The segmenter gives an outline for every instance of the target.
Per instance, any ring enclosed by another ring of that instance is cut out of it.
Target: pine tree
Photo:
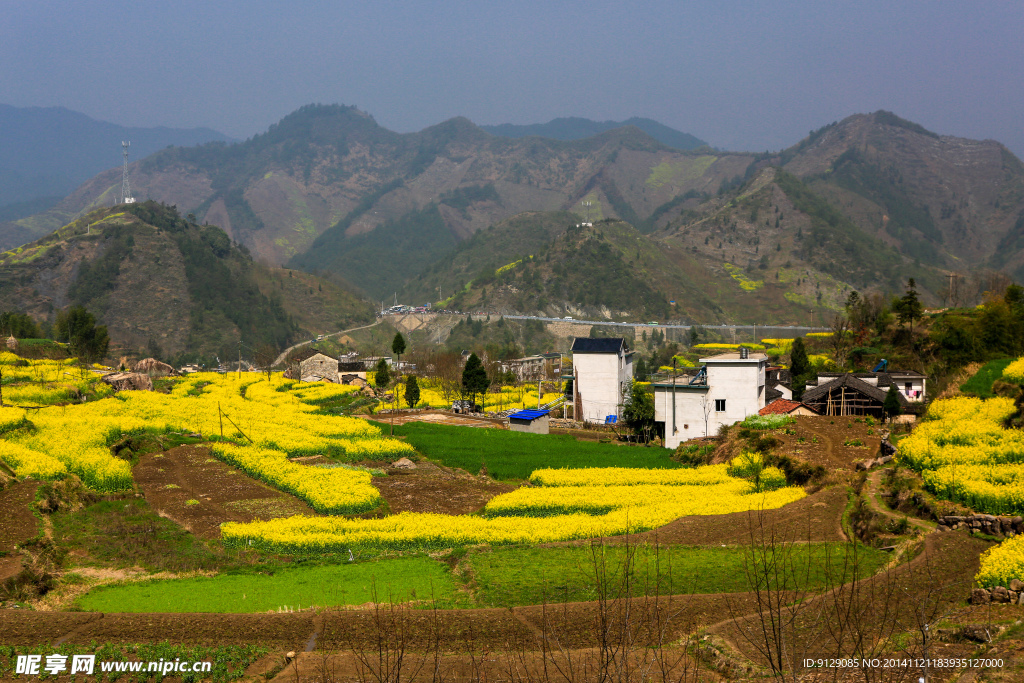
[[[802,337],[797,337],[793,343],[790,356],[791,360],[790,371],[793,397],[797,400],[802,394],[808,377],[811,373],[812,369]]]
[[[898,319],[901,323],[909,323],[911,338],[913,337],[913,328],[914,320],[921,318],[923,311],[923,307],[919,299],[914,278],[910,278],[904,296],[897,301],[896,311]]]
[[[899,401],[896,386],[891,383],[883,404],[883,410],[887,418],[891,419],[893,417],[900,414],[902,411],[902,407]]]
[[[420,397],[420,391],[417,379],[415,375],[409,375],[406,381],[405,399],[410,408],[414,408],[419,401]]]
[[[405,352],[406,348],[406,341],[400,332],[397,331],[392,343],[392,351],[397,355],[398,367],[401,367],[400,362],[401,354]]]
[[[485,368],[477,355],[472,353],[465,364],[462,375],[462,385],[465,392],[470,398],[471,403],[475,402],[475,395],[486,391],[490,383]]]
[[[384,358],[380,358],[375,367],[374,381],[376,386],[382,388],[387,386],[390,381],[390,373],[386,362]]]

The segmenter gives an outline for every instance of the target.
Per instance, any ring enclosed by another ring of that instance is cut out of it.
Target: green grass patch
[[[114,500],[95,503],[75,512],[60,511],[51,516],[56,541],[72,550],[79,550],[100,563],[120,567],[140,566],[153,571],[175,571],[212,570],[235,566],[244,566],[256,559],[245,557],[238,551],[224,549],[216,542],[198,539],[174,522],[155,513],[144,500]]]
[[[477,475],[485,464],[489,474],[498,480],[527,479],[535,469],[545,468],[623,467],[640,468],[675,468],[681,465],[671,459],[672,451],[666,449],[581,442],[569,435],[539,435],[495,429],[464,427],[412,422],[395,427],[395,434],[406,437],[406,441],[426,456],[447,466],[460,468]]]
[[[984,365],[970,378],[959,387],[962,392],[984,398],[991,398],[995,395],[992,390],[994,382],[1001,377],[1005,368],[1015,359],[998,359],[990,361]]]
[[[475,584],[475,599],[480,607],[507,607],[545,602],[588,601],[597,599],[600,570],[611,581],[613,594],[621,581],[626,551],[621,545],[596,548],[575,546],[552,548],[519,548],[469,552],[467,558]],[[651,545],[637,546],[631,579],[633,595],[745,592],[751,590],[745,568],[751,557],[749,547],[670,546],[657,552]],[[830,573],[834,582],[842,575],[844,564],[849,560],[848,578],[852,573],[852,545],[841,543],[815,543],[789,546],[788,556],[799,578],[798,587],[814,591],[826,588]],[[891,556],[885,552],[859,545],[856,550],[860,577],[870,576],[883,567]]]
[[[373,601],[429,601],[434,597],[440,601],[451,601],[454,591],[453,580],[443,564],[428,557],[422,556],[352,563],[254,570],[208,577],[152,581],[99,587],[78,600],[77,605],[84,610],[104,612],[155,612],[256,613],[272,610],[361,604]]]

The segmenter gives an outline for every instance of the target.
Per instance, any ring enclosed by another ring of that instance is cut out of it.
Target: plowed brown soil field
[[[0,554],[0,581],[17,574],[21,567],[21,558],[14,550],[17,545],[32,538],[38,533],[39,521],[32,513],[30,508],[39,484],[32,482],[20,482],[10,486],[0,492]]]
[[[293,496],[271,488],[253,479],[235,468],[216,460],[207,448],[199,446],[180,446],[161,453],[143,455],[133,471],[133,476],[151,506],[197,536],[204,538],[219,538],[219,524],[228,521],[248,522],[257,519],[267,519],[297,515],[317,515],[315,511],[304,502]]]

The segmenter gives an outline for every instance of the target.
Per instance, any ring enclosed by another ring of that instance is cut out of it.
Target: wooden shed
[[[884,418],[884,403],[888,392],[866,382],[851,374],[845,374],[835,379],[806,390],[801,398],[802,402],[823,416],[872,416],[880,419]],[[905,409],[908,404],[906,398],[896,393],[901,406]]]

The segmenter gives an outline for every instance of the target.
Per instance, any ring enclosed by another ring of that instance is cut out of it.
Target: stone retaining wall
[[[1015,579],[1010,582],[1010,588],[999,586],[991,588],[976,588],[972,590],[970,598],[970,603],[975,605],[993,603],[1008,603],[1024,605],[1024,582]]]
[[[939,525],[946,527],[951,530],[967,528],[994,536],[1003,536],[1010,537],[1024,532],[1024,518],[1017,516],[1011,517],[980,514],[967,516],[944,516],[938,520]]]

